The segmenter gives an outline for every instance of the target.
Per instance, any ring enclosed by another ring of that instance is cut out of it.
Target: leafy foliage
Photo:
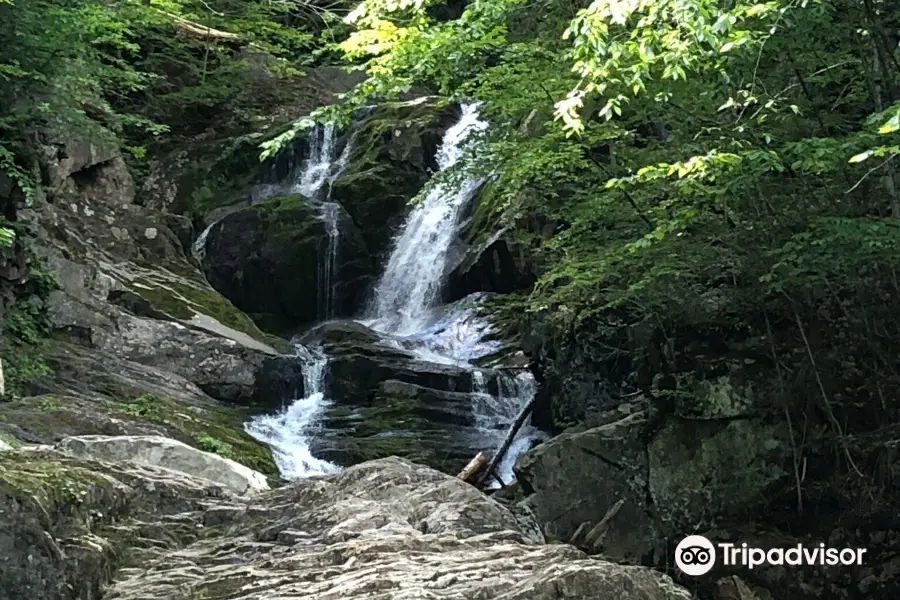
[[[896,3],[802,0],[721,3],[704,0],[598,0],[573,4],[554,0],[472,0],[455,15],[428,1],[363,0],[347,19],[357,28],[340,46],[348,60],[357,62],[369,77],[337,106],[320,110],[313,119],[341,121],[352,107],[425,85],[437,93],[477,102],[493,126],[474,151],[480,168],[492,174],[491,186],[480,195],[475,237],[505,225],[508,239],[529,251],[531,266],[540,276],[534,290],[525,290],[527,310],[512,311],[543,357],[558,403],[568,404],[588,369],[619,387],[647,389],[654,373],[689,373],[698,378],[728,375],[733,364],[777,365],[778,394],[803,425],[802,437],[822,425],[834,441],[868,432],[900,418],[900,406],[886,399],[900,394],[900,373],[889,357],[897,353],[897,262],[900,239],[900,185],[893,161],[900,152],[900,57],[897,36],[900,14]],[[858,474],[855,463],[843,452],[845,468]]]

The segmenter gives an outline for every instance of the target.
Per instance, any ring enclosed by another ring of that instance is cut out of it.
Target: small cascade
[[[319,201],[329,201],[331,196],[331,186],[347,167],[356,132],[353,133],[339,156],[335,156],[335,150],[337,146],[337,131],[334,125],[325,125],[317,124],[310,135],[310,154],[298,178],[293,182],[290,191],[300,193],[311,199]]]
[[[193,249],[195,255],[198,261],[202,261],[205,255],[207,238],[210,232],[217,221],[214,221],[205,228],[194,242]]]
[[[318,317],[320,321],[329,320],[334,316],[335,310],[336,283],[338,251],[340,240],[340,216],[341,206],[332,202],[324,202],[322,206],[322,218],[326,226],[326,235],[323,255],[319,259],[318,282]]]
[[[398,237],[384,273],[375,290],[374,309],[375,329],[403,336],[413,334],[425,327],[438,294],[448,253],[457,230],[459,218],[466,205],[482,182],[481,180],[468,180],[457,186],[437,185],[431,189],[421,205],[412,212]],[[480,120],[475,105],[465,105],[461,120],[447,131],[437,157],[440,169],[445,170],[451,167],[461,158],[465,148],[464,143],[473,132],[484,130],[488,125]]]
[[[476,425],[485,442],[492,443],[494,449],[501,443],[523,407],[533,399],[537,391],[536,381],[530,372],[523,370],[518,372],[498,371],[489,374],[496,378],[497,392],[495,396],[488,392],[487,379],[488,375],[481,371],[473,373],[476,388],[474,393],[475,401],[474,413],[476,418]],[[519,431],[497,468],[497,474],[507,483],[514,478],[513,468],[517,457],[537,442],[545,440],[545,434],[530,424],[530,419]],[[490,487],[499,487],[499,482],[491,481]]]
[[[339,468],[332,463],[313,457],[309,449],[308,440],[314,435],[317,424],[328,404],[324,391],[324,382],[327,365],[327,356],[299,345],[295,349],[296,357],[301,361],[305,396],[294,400],[278,414],[257,416],[245,425],[245,429],[249,435],[270,446],[281,475],[287,479],[293,479],[337,472]]]
[[[334,232],[339,225],[338,219],[334,217],[338,206],[330,207],[331,186],[347,167],[357,131],[354,130],[339,156],[335,156],[335,150],[338,145],[338,132],[334,126],[317,124],[309,135],[309,154],[298,171],[295,166],[298,151],[292,146],[285,149],[285,160],[290,166],[287,171],[287,181],[260,183],[251,187],[249,203],[252,207],[271,198],[291,193],[300,193],[315,202],[324,202],[319,216],[326,222],[329,239],[328,248],[324,255],[328,257],[336,257],[340,235]],[[193,249],[196,257],[202,261],[205,254],[206,242],[210,231],[217,221],[214,221],[207,226],[194,243]],[[329,278],[334,273],[333,262],[327,271]],[[273,166],[268,177],[272,177],[276,170]]]

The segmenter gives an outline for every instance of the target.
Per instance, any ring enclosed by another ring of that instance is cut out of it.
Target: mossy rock
[[[260,330],[256,323],[221,294],[203,283],[181,278],[167,278],[157,273],[147,273],[144,277],[136,278],[129,283],[133,297],[117,291],[110,295],[110,300],[141,316],[156,318],[170,317],[177,320],[190,321],[198,315],[210,317],[226,327],[246,335],[281,352],[290,352],[290,345],[283,339]]]
[[[243,422],[250,420],[250,413],[228,406],[186,407],[170,399],[150,394],[146,394],[119,404],[114,408],[125,418],[154,423],[164,426],[173,438],[204,450],[215,452],[269,476],[277,476],[278,472],[269,448],[253,438],[243,430]]]
[[[324,274],[329,260],[329,237],[326,224],[321,216],[322,206],[298,194],[271,198],[253,207],[232,213],[216,223],[208,233],[204,265],[210,282],[241,309],[254,315],[272,331],[289,331],[331,316],[349,316],[358,310],[376,269],[360,232],[346,213],[341,211],[336,259],[329,286],[325,284]],[[329,297],[332,315],[328,315],[323,308]]]
[[[19,453],[0,453],[0,548],[4,549],[4,565],[0,572],[0,589],[5,590],[8,598],[100,598],[103,584],[110,580],[124,548],[118,542],[93,534],[107,528],[113,521],[128,516],[133,491],[103,473],[65,459],[56,459]]]
[[[365,115],[351,133],[352,145],[347,168],[332,186],[331,198],[342,205],[361,229],[367,246],[380,262],[390,250],[392,237],[401,225],[411,199],[415,197],[438,167],[434,159],[444,133],[460,115],[458,107],[449,107],[444,100],[437,98],[426,98],[408,102],[389,102],[378,105]]]
[[[28,443],[39,444],[52,444],[67,436],[88,435],[163,435],[208,451],[211,442],[217,443],[221,455],[270,476],[277,476],[278,472],[269,448],[244,432],[243,423],[251,418],[249,411],[235,407],[216,404],[212,402],[187,404],[177,402],[162,395],[145,393],[140,395],[113,400],[66,395],[48,395],[20,398],[6,404],[0,418],[0,434]]]

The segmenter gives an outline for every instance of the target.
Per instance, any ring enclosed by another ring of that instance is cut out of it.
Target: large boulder
[[[389,598],[496,598],[506,600],[555,600],[614,597],[623,600],[689,600],[690,594],[663,574],[642,567],[618,565],[588,557],[568,545],[547,545],[527,515],[515,513],[462,481],[394,457],[357,466],[337,475],[304,481],[253,497],[252,504],[200,479],[169,470],[123,462],[98,462],[45,452],[0,453],[0,598],[143,600],[170,598],[239,597],[250,600],[278,597],[300,597],[318,600]]]
[[[372,400],[363,406],[332,404],[326,410],[310,443],[311,450],[315,456],[340,465],[353,465],[370,460],[392,456],[400,456],[447,473],[458,473],[478,450],[474,428],[476,424],[472,411],[473,399],[471,394],[441,391],[395,380],[380,382]]]
[[[569,431],[539,446],[519,458],[515,470],[527,496],[524,501],[551,536],[568,541],[583,522],[598,523],[620,499],[625,502],[611,523],[603,549],[604,554],[632,561],[657,550],[664,538],[713,527],[720,519],[735,518],[766,504],[769,491],[781,489],[789,477],[790,449],[785,426],[756,419],[697,420],[671,417],[649,437],[643,410],[619,420],[584,430]]]
[[[423,362],[413,354],[385,343],[375,331],[358,322],[328,322],[311,330],[299,339],[302,343],[320,347],[329,357],[325,378],[325,391],[330,401],[316,427],[310,446],[314,456],[345,466],[393,455],[409,458],[445,472],[457,472],[480,450],[475,427],[473,373],[459,367]]]
[[[284,331],[294,329],[331,315],[323,313],[324,302],[330,301],[335,316],[352,314],[361,304],[363,295],[376,269],[359,230],[344,210],[339,210],[337,222],[338,235],[333,239],[321,211],[323,207],[297,194],[273,198],[249,208],[231,213],[212,226],[206,239],[204,266],[211,284],[238,306],[270,329]],[[330,243],[336,244],[336,255],[332,259]]]
[[[402,224],[410,201],[422,188],[433,172],[437,171],[436,155],[444,133],[459,118],[460,112],[457,106],[448,106],[437,98],[421,97],[413,100],[380,104],[357,117],[357,124],[347,133],[351,147],[346,169],[332,184],[331,198],[342,205],[361,228],[368,248],[380,263],[384,261],[391,248],[392,237]]]
[[[65,437],[57,446],[63,452],[82,458],[112,462],[129,462],[174,470],[218,484],[239,496],[253,495],[270,488],[264,475],[234,461],[187,445],[181,442],[161,436],[94,436]]]
[[[425,362],[418,358],[411,352],[384,343],[376,332],[359,323],[330,322],[317,327],[302,338],[302,343],[320,345],[329,357],[326,386],[330,396],[337,403],[356,405],[366,405],[371,403],[383,382],[395,380],[443,392],[472,393],[474,389],[472,372],[461,367]]]

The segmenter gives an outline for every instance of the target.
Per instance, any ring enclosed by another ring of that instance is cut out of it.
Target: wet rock
[[[326,380],[326,386],[333,400],[339,403],[366,405],[374,398],[380,384],[388,380],[395,380],[444,392],[470,393],[474,390],[472,372],[459,367],[424,362],[405,352],[372,345],[354,344],[345,346],[337,353],[331,355]]]
[[[82,458],[112,462],[129,462],[178,471],[194,477],[211,481],[239,496],[253,495],[270,488],[263,475],[233,461],[162,436],[94,436],[66,437],[56,446],[64,452]]]
[[[319,214],[320,208],[299,194],[271,199],[261,204],[228,215],[213,226],[208,235],[204,257],[204,267],[211,284],[243,310],[255,316],[259,322],[273,330],[283,331],[295,329],[323,318],[323,304],[327,296],[333,296],[333,308],[336,316],[351,314],[360,307],[365,289],[376,269],[357,227],[345,212],[341,212],[338,225],[340,232],[336,263],[326,287],[324,271],[329,260],[327,225]]]
[[[10,461],[0,456],[3,508],[17,503],[16,514],[0,510],[0,545],[5,566],[0,571],[0,598],[95,598],[102,587],[105,600],[124,600],[239,595],[247,600],[293,596],[322,600],[385,597],[409,599],[438,595],[455,598],[503,598],[507,600],[553,600],[614,597],[623,600],[689,600],[690,594],[665,575],[640,567],[622,566],[589,558],[570,546],[545,544],[531,522],[457,479],[399,459],[386,459],[359,465],[334,476],[304,481],[254,497],[252,507],[225,491],[174,471],[60,457],[49,451]],[[64,489],[75,489],[80,501],[69,506]],[[206,515],[215,515],[215,526],[201,535]],[[54,487],[37,474],[55,472]]]
[[[446,107],[436,98],[422,97],[410,101],[381,103],[366,115],[360,115],[360,124],[352,134],[353,144],[346,171],[332,184],[331,199],[341,204],[361,228],[367,246],[380,265],[390,250],[392,237],[399,228],[407,212],[409,202],[419,191],[437,168],[435,156],[444,133],[459,117],[459,107]]]
[[[388,380],[380,383],[372,401],[364,406],[333,405],[328,408],[311,444],[314,455],[334,463],[345,466],[390,456],[400,456],[447,473],[456,474],[471,458],[477,444],[473,429],[476,425],[473,413],[473,399],[471,395],[437,390],[395,380]]]

